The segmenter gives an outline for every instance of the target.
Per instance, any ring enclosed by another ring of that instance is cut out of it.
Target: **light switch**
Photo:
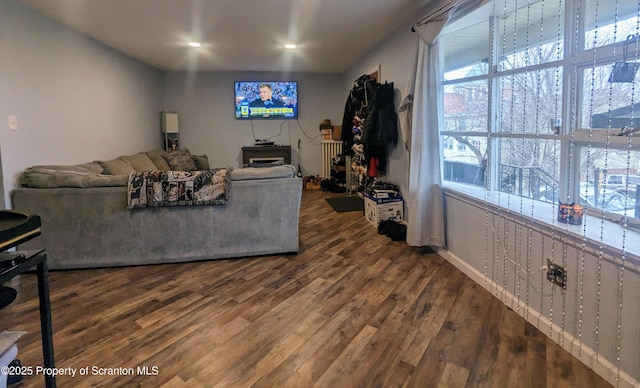
[[[18,129],[18,125],[17,116],[13,115],[9,115],[8,118],[9,130],[16,130]]]

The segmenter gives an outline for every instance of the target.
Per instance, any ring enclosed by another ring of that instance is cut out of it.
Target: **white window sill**
[[[585,209],[582,225],[569,225],[557,220],[557,205],[508,194],[495,192],[485,193],[484,188],[447,181],[443,183],[443,190],[446,195],[458,198],[485,209],[486,205],[500,210],[504,216],[512,219],[517,222],[523,222],[536,228],[549,232],[553,231],[558,239],[569,236],[574,244],[579,246],[586,245],[592,253],[601,249],[622,265],[624,255],[625,265],[640,272],[640,230],[629,227],[625,228],[619,223],[604,218],[598,210],[598,215],[589,215],[589,208]]]

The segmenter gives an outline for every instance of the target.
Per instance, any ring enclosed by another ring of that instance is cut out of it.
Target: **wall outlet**
[[[8,116],[8,120],[9,130],[16,130],[18,129],[18,125],[17,116],[13,115],[9,115],[11,116]]]
[[[567,275],[566,269],[557,264],[554,264],[551,259],[547,259],[547,263],[548,267],[547,272],[547,279],[553,283],[565,289],[566,289]]]

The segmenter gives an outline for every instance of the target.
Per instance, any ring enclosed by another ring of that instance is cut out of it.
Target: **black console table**
[[[291,146],[287,145],[272,145],[268,146],[248,146],[242,147],[242,154],[243,166],[247,166],[250,164],[263,162],[265,163],[282,161],[286,164],[291,164]]]
[[[37,276],[42,344],[44,367],[50,371],[55,368],[54,357],[54,350],[51,317],[51,308],[49,296],[49,289],[47,255],[44,249],[14,252],[10,254],[5,251],[40,235],[40,228],[41,224],[40,217],[36,215],[28,215],[12,211],[0,211],[0,264],[0,284],[5,283],[11,279],[35,267]],[[56,388],[55,374],[44,373],[46,388]],[[7,260],[2,260],[3,256]]]

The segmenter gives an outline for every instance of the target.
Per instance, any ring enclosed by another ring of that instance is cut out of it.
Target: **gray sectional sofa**
[[[75,166],[35,166],[24,171],[20,180],[22,186],[11,191],[12,208],[17,211],[38,215],[42,218],[41,236],[22,245],[18,249],[46,248],[51,269],[65,269],[138,265],[242,257],[297,252],[299,248],[299,215],[302,187],[302,180],[295,176],[295,168],[289,165],[260,168],[241,168],[231,170],[230,197],[225,206],[180,206],[127,210],[127,187],[128,175],[105,173],[108,168],[113,172],[122,172],[107,162],[96,162]],[[130,156],[143,160],[143,156],[162,156],[163,151],[153,151]],[[171,168],[160,160],[149,157],[158,170]],[[121,156],[117,161],[123,161],[133,168],[136,162]],[[136,168],[151,168],[146,160]]]

